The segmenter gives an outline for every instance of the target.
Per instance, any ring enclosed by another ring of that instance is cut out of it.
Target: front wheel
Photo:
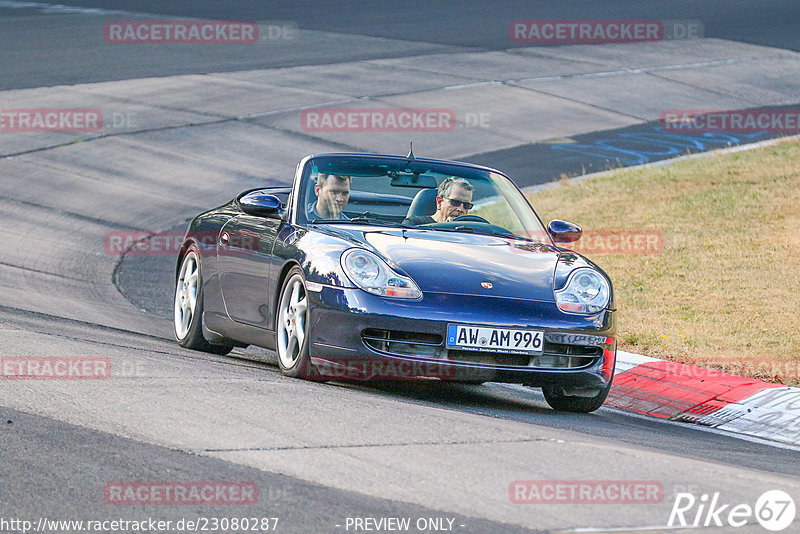
[[[284,375],[298,378],[317,379],[319,376],[308,355],[309,333],[309,301],[302,269],[294,266],[287,275],[281,290],[276,317],[276,343],[279,366]]]
[[[181,346],[186,348],[223,355],[232,351],[233,345],[210,344],[204,337],[202,331],[203,297],[202,277],[200,267],[199,253],[196,247],[192,245],[183,258],[176,282],[174,305],[174,331],[176,339]]]
[[[609,393],[611,386],[610,382],[594,396],[589,397],[569,396],[563,394],[563,389],[559,386],[546,386],[542,388],[546,400],[550,407],[557,411],[561,411],[581,413],[587,413],[592,412],[600,408],[604,403]]]

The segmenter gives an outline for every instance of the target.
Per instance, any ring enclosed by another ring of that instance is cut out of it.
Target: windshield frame
[[[519,222],[523,225],[527,223],[533,224],[534,228],[526,228],[525,235],[520,236],[511,230],[507,229],[518,238],[553,245],[553,241],[539,215],[519,188],[508,176],[497,170],[477,165],[459,162],[421,158],[411,159],[399,156],[346,153],[327,153],[308,156],[298,165],[294,195],[293,223],[302,226],[309,226],[313,224],[332,224],[339,223],[370,226],[371,222],[317,219],[313,221],[306,216],[306,205],[310,202],[307,198],[309,187],[308,183],[316,169],[335,169],[335,174],[346,174],[347,168],[367,170],[371,167],[376,168],[376,176],[388,175],[384,172],[377,172],[378,169],[432,172],[444,176],[456,176],[489,184],[505,202],[509,204]],[[412,228],[436,231],[436,225],[410,225],[399,222],[393,225],[398,228]],[[376,213],[377,226],[388,226],[380,213]],[[520,211],[529,215],[527,221],[520,217]],[[540,234],[545,239],[531,238],[534,234]]]

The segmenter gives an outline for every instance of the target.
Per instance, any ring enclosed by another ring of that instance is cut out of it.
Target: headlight
[[[370,293],[381,296],[399,298],[421,298],[421,292],[415,283],[411,278],[399,274],[392,269],[378,256],[366,250],[355,248],[347,251],[342,255],[341,263],[345,272],[352,282],[360,288]]]
[[[582,314],[595,314],[605,309],[609,302],[610,294],[610,286],[606,279],[592,268],[578,268],[571,273],[564,288],[555,291],[556,302],[560,310],[567,313]]]

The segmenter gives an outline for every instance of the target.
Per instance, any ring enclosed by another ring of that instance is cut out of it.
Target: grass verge
[[[800,385],[800,141],[786,141],[756,149],[683,160],[666,166],[622,170],[580,182],[563,181],[561,185],[528,196],[545,223],[555,217],[581,224],[585,235],[574,247],[606,270],[614,283],[617,308],[619,349],[789,385]]]

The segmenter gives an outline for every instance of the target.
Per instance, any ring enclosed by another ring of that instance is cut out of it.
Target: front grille
[[[468,350],[445,349],[442,335],[436,334],[378,329],[367,329],[362,332],[362,341],[368,347],[379,352],[396,356],[436,359],[481,365],[505,367],[527,367],[547,369],[573,369],[591,366],[604,355],[602,347],[596,346],[562,344],[545,341],[543,354],[514,354]]]
[[[378,329],[366,329],[362,334],[362,340],[368,347],[380,352],[401,356],[436,358],[442,358],[444,350],[442,336],[438,334],[432,334]]]
[[[534,357],[531,366],[543,368],[561,369],[578,368],[593,365],[603,354],[603,347],[593,346],[561,344],[545,341],[543,354]]]
[[[594,364],[602,354],[602,347],[558,344],[545,341],[543,354],[513,354],[463,350],[450,350],[447,357],[453,361],[486,365],[516,367],[530,367],[550,369],[568,369],[585,367]]]
[[[582,356],[597,357],[602,356],[603,352],[602,347],[596,346],[574,345],[553,343],[551,342],[545,341],[544,346],[544,354],[554,354],[572,356]]]

